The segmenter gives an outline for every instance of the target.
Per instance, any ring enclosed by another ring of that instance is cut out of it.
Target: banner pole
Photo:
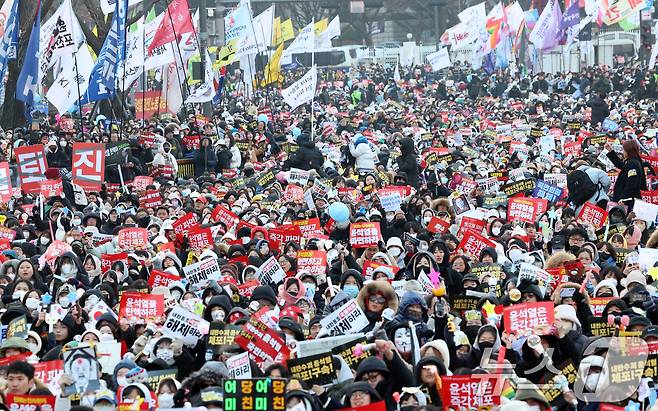
[[[173,19],[169,10],[169,8],[167,8],[166,12],[169,18],[173,33],[176,40],[174,41],[180,60],[182,66],[184,63],[180,49],[179,42],[179,38],[176,32],[174,25]],[[191,94],[190,92],[187,75],[185,68],[186,67],[182,67],[183,71],[183,75],[185,80],[185,88],[187,92],[186,98]],[[193,105],[192,106],[193,114],[195,123],[198,130],[198,121],[196,116],[196,112]],[[186,118],[187,118],[188,114],[187,109],[187,105],[183,102],[183,106]],[[180,81],[179,69],[178,64],[176,64],[177,76],[177,80]]]
[[[311,141],[314,141],[315,131],[315,127],[314,106],[315,90],[314,88],[311,103]],[[312,30],[313,28],[312,35],[313,42],[312,51],[312,65],[311,69],[313,70],[315,66],[314,60],[315,54],[315,21],[313,16],[312,23]]]
[[[121,104],[120,108],[121,110],[121,124],[120,135],[122,139],[124,131],[125,115],[125,111],[124,109],[126,105],[125,102],[125,80],[126,74],[125,70],[126,66],[126,61],[127,35],[127,29],[128,1],[125,2],[126,7],[125,14],[123,31],[124,31],[123,45],[122,60],[122,68],[123,66],[122,76]]]
[[[77,104],[80,118],[80,123],[79,125],[81,134],[84,131],[82,125],[82,111],[81,96],[80,83],[78,80],[80,76],[79,74],[77,58],[77,51],[74,56],[74,63],[76,75],[76,82],[78,98]]]
[[[142,125],[145,125],[146,121],[145,116],[145,94],[147,87],[147,73],[145,63],[142,70]],[[146,60],[146,50],[145,43],[146,39],[145,37],[146,17],[142,26],[143,35],[142,33],[142,50],[145,62]],[[147,14],[146,7],[146,2],[142,2],[142,12],[145,17]],[[158,106],[157,111],[159,116],[159,112],[160,96],[158,99]]]

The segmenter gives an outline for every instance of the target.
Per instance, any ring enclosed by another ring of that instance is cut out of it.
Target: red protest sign
[[[188,239],[190,248],[198,250],[203,249],[209,247],[213,244],[213,240],[211,228],[209,227],[202,228],[198,226],[191,229],[188,234]]]
[[[146,119],[147,120],[151,119],[154,114],[159,113],[168,113],[168,108],[167,99],[162,97],[160,91],[148,91],[142,92],[136,91],[134,97],[135,111],[137,119],[140,120]]]
[[[45,180],[41,182],[40,187],[40,194],[47,198],[57,196],[61,196],[63,192],[63,182],[61,177],[54,180]]]
[[[113,263],[120,261],[127,263],[128,252],[120,252],[122,253],[110,254],[101,254],[101,271],[104,272],[110,269]]]
[[[383,264],[378,263],[370,260],[366,260],[363,265],[362,272],[365,279],[372,279],[372,274],[374,270],[380,267],[384,267],[389,269],[395,275],[400,269],[400,267]]]
[[[247,323],[242,326],[242,330],[240,334],[236,336],[234,342],[246,351],[250,352],[255,360],[259,363],[280,363],[286,360],[290,356],[290,351],[282,337],[260,320],[258,315],[254,315]]]
[[[131,320],[140,319],[146,320],[149,319],[154,319],[164,315],[164,295],[160,294],[148,294],[132,292],[124,292],[121,297],[119,313],[119,318],[126,318]]]
[[[0,239],[6,239],[10,241],[13,241],[16,235],[16,231],[3,226],[0,226]]]
[[[40,411],[55,410],[55,396],[51,395],[28,395],[6,394],[5,404],[12,410],[31,411],[42,410]]]
[[[500,390],[496,390],[499,375],[483,374],[473,374],[469,375],[441,376],[441,397],[444,402],[445,409],[467,410],[476,409],[489,409],[496,405],[500,405]]]
[[[45,172],[48,167],[43,144],[32,145],[17,147],[14,151],[16,156],[16,160],[21,183],[22,190],[28,194],[40,194],[40,183],[45,180]]]
[[[105,164],[105,145],[94,143],[74,143],[72,155],[72,181],[84,189],[89,191],[100,190],[101,186],[104,182]]]
[[[462,238],[463,234],[467,231],[471,231],[475,233],[481,234],[486,226],[486,222],[482,220],[477,219],[470,217],[462,217],[460,224],[459,230],[456,238]]]
[[[152,269],[148,281],[151,288],[163,286],[166,287],[170,284],[176,281],[180,281],[181,277],[162,271]]]
[[[563,151],[563,156],[566,157],[567,155],[571,155],[574,157],[580,156],[582,152],[582,147],[580,143],[576,141],[572,142],[571,142],[564,144]]]
[[[132,250],[141,249],[145,248],[148,243],[148,233],[147,229],[143,228],[123,228],[118,233],[118,245],[120,249],[127,250]]]
[[[185,135],[182,140],[183,144],[184,145],[190,147],[194,149],[199,149],[200,145],[200,136],[198,135]]]
[[[550,301],[546,302],[539,302],[518,304],[506,307],[503,310],[504,324],[505,330],[511,333],[519,334],[523,334],[527,331],[534,331],[540,328],[552,325],[554,321],[554,303]]]
[[[588,202],[583,205],[579,214],[578,219],[591,224],[598,230],[604,226],[607,219],[608,213],[607,211],[589,202]]]
[[[537,216],[537,211],[536,204],[530,199],[523,197],[510,198],[508,205],[508,211],[507,213],[508,221],[512,222],[517,221],[529,223],[534,223]]]
[[[460,243],[457,248],[462,250],[474,258],[479,258],[480,255],[483,249],[488,247],[495,248],[495,243],[479,234],[475,233],[471,231],[466,231]]]
[[[140,206],[144,208],[154,208],[160,206],[162,203],[162,198],[160,192],[156,190],[147,190],[145,194],[140,197]]]
[[[359,222],[350,224],[350,245],[355,248],[364,248],[372,246],[376,246],[381,239],[381,231],[379,222]]]
[[[229,230],[236,226],[240,220],[238,216],[228,209],[221,205],[217,205],[211,213],[211,217],[214,222],[219,222],[225,225],[228,230]]]
[[[253,279],[243,284],[238,285],[237,287],[239,291],[239,295],[248,298],[250,298],[253,293],[254,289],[260,285],[261,285],[259,281],[255,279]]]
[[[596,298],[592,298],[591,297],[589,306],[590,305],[594,317],[598,317],[601,316],[605,307],[614,297],[598,297]]]
[[[176,220],[172,225],[175,233],[178,238],[182,238],[188,234],[193,227],[198,226],[198,224],[195,213],[189,212]]]
[[[130,184],[133,188],[134,191],[145,191],[148,185],[152,185],[154,180],[153,177],[147,176],[136,176],[132,182]]]
[[[302,238],[302,234],[301,230],[299,226],[288,224],[290,225],[283,225],[273,229],[269,229],[269,238],[272,244],[272,248],[280,249],[284,245],[291,241],[293,241],[300,245]]]
[[[52,270],[54,271],[55,267],[55,260],[64,253],[72,251],[72,247],[67,243],[63,241],[56,240],[50,244],[46,250],[43,256],[44,260],[48,263]],[[5,228],[6,227],[0,227],[0,231]]]
[[[658,190],[641,190],[641,196],[643,201],[653,204],[658,204]]]
[[[58,383],[61,376],[64,372],[63,367],[63,360],[54,360],[52,361],[42,361],[34,364],[35,372],[35,378],[37,378],[45,384],[52,392],[56,394],[59,387]]]
[[[289,201],[299,202],[303,202],[304,191],[303,188],[293,184],[287,186],[284,192],[283,196],[284,200]]]
[[[297,272],[307,271],[317,278],[325,276],[327,267],[327,255],[326,251],[314,250],[301,250],[297,252]]]
[[[11,249],[11,242],[8,240],[4,239],[0,239],[0,252],[3,251]]]
[[[323,234],[322,228],[319,218],[312,218],[314,219],[297,220],[293,221],[293,225],[297,226],[300,228],[303,238],[310,239],[315,237],[317,233]]]
[[[427,229],[429,232],[443,234],[448,232],[450,226],[450,222],[436,216],[432,216],[428,224],[427,225]]]
[[[12,187],[10,175],[10,170],[8,162],[2,162],[0,165],[0,199],[6,202],[11,198],[12,194]]]

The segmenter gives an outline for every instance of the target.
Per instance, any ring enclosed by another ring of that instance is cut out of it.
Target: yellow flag
[[[277,46],[283,42],[282,32],[281,29],[281,22],[280,17],[275,17],[274,22],[273,20],[272,39],[272,45]]]
[[[295,35],[294,36],[294,31],[291,19],[287,19],[287,20],[282,22],[281,25],[281,29],[283,41],[294,39]]]
[[[223,46],[219,53],[218,60],[218,68],[226,66],[232,63],[235,59],[236,48],[238,39],[234,39],[228,42],[225,46]]]
[[[314,28],[314,34],[317,36],[326,30],[328,25],[328,20],[329,19],[325,18],[315,23]]]
[[[270,60],[265,67],[264,72],[265,79],[261,83],[261,87],[271,83],[278,81],[280,76],[280,59],[284,49],[284,44],[280,44]]]

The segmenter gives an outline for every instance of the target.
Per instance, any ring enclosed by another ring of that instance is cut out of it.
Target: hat
[[[84,234],[87,234],[92,233],[90,234],[95,235],[99,234],[99,231],[97,227],[95,226],[86,226],[84,230]]]
[[[581,325],[576,313],[576,311],[573,306],[564,304],[562,304],[555,307],[554,312],[554,318],[564,320],[571,321],[579,326]]]
[[[277,303],[276,296],[273,289],[266,285],[262,285],[255,288],[249,301],[255,301],[263,299],[271,303],[272,305],[276,306]]]
[[[386,248],[389,249],[395,247],[397,247],[404,251],[404,248],[401,239],[398,237],[392,237],[390,238],[389,238],[386,244]]]
[[[629,273],[627,277],[621,280],[621,285],[628,289],[630,285],[630,284],[635,283],[645,286],[647,285],[646,280],[646,278],[642,272],[638,270],[634,270]]]
[[[564,249],[566,244],[566,239],[562,236],[555,236],[550,240],[551,250],[561,249]]]
[[[0,352],[4,357],[6,349],[20,349],[25,351],[29,351],[26,340],[18,337],[8,337],[0,346]]]
[[[111,403],[112,405],[116,406],[117,404],[116,397],[114,393],[112,391],[108,390],[100,390],[96,395],[94,399],[94,407],[98,402],[103,401],[107,401]]]

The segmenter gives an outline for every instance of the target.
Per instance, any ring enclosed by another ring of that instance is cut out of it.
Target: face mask
[[[70,301],[69,301],[68,297],[63,297],[58,300],[58,301],[61,306],[65,308],[66,308],[70,305]]]
[[[59,143],[61,147],[66,147],[67,143],[66,141],[60,141],[60,143]]]
[[[401,253],[401,250],[398,248],[396,247],[389,250],[388,249],[389,254],[390,254],[395,258],[399,257]]]
[[[65,263],[67,264],[62,264],[61,269],[62,274],[67,277],[71,277],[77,273],[77,269],[73,264]]]
[[[20,300],[25,296],[26,292],[24,291],[16,291],[12,294],[12,298],[15,300]]]
[[[101,342],[112,341],[114,340],[114,336],[112,334],[102,333],[100,335],[100,340]]]
[[[241,238],[243,245],[244,245],[248,244],[251,240],[251,238],[249,237],[243,237]]]
[[[174,406],[173,393],[170,393],[166,394],[160,394],[158,397],[158,404],[160,408],[173,408]]]
[[[488,348],[492,348],[494,346],[494,342],[484,341],[483,342],[479,342],[479,344],[478,344],[480,349],[483,350]]]
[[[35,354],[38,352],[38,348],[36,344],[31,343],[27,343],[27,346],[30,351]]]
[[[81,220],[79,219],[74,219],[70,221],[73,226],[80,226],[81,224]]]
[[[217,311],[212,312],[211,316],[212,316],[213,321],[223,321],[225,318],[225,314],[223,310],[215,310]]]
[[[93,295],[91,295],[85,300],[85,304],[84,307],[86,311],[90,311],[99,301],[99,299],[97,296]]]
[[[386,217],[387,222],[389,222],[393,221],[394,217],[394,214],[387,214]]]
[[[28,231],[23,231],[23,237],[26,239],[28,239],[30,235],[30,232]]]
[[[45,246],[49,244],[50,240],[48,237],[41,237],[40,240],[40,244],[44,246]]]
[[[428,242],[421,241],[418,245],[418,247],[417,247],[419,251],[427,251],[429,247],[430,246],[426,243]]]
[[[117,377],[117,384],[120,386],[124,386],[128,385],[127,378],[124,376],[120,377]]]
[[[204,299],[204,303],[207,307],[208,303],[209,305],[210,299],[213,297],[207,297]]]
[[[401,352],[409,352],[411,349],[411,339],[410,330],[407,328],[400,328],[395,331],[394,336],[394,342],[397,349]]]
[[[585,387],[586,387],[588,391],[592,392],[596,391],[596,387],[598,383],[600,377],[600,373],[592,373],[587,376],[585,382]]]
[[[25,302],[26,307],[30,310],[34,310],[39,307],[40,301],[40,300],[35,298],[29,297]]]
[[[427,216],[423,217],[423,224],[425,225],[429,224],[430,220],[431,220],[431,216]]]
[[[176,299],[174,300],[179,300],[182,294],[179,290],[175,290],[171,291],[172,298]]]
[[[521,259],[522,255],[523,255],[523,251],[517,248],[516,248],[514,249],[513,249],[508,252],[508,256],[509,258],[513,263]]]
[[[174,363],[174,359],[173,350],[169,349],[162,348],[157,351],[156,356],[157,358],[162,359],[166,364],[170,365]]]
[[[422,320],[422,313],[418,313],[414,312],[415,313],[407,313],[407,317],[411,320],[417,322]]]
[[[494,236],[499,236],[501,231],[501,228],[499,227],[493,227],[491,231]]]
[[[343,291],[347,293],[350,297],[355,298],[356,298],[359,292],[359,288],[357,285],[353,284],[348,284],[343,287]]]
[[[440,181],[442,185],[446,185],[448,182],[448,178],[443,176],[441,178],[440,176]]]
[[[114,411],[116,410],[115,407],[111,406],[97,406],[99,405],[93,407],[94,411]]]

